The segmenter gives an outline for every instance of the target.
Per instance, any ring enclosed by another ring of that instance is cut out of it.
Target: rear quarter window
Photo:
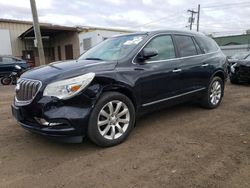
[[[216,52],[219,48],[216,42],[212,39],[206,36],[197,36],[195,37],[196,39],[199,44],[199,45],[204,53],[207,53]]]

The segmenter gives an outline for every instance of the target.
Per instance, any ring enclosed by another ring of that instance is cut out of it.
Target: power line
[[[242,5],[240,6],[244,5],[248,4],[246,5],[250,4],[250,2],[241,2],[237,3],[231,3],[223,4],[217,5],[219,4],[207,6],[202,7],[203,9],[207,9],[220,7],[235,6]]]
[[[204,6],[202,6],[202,9],[218,8],[222,7],[223,9],[223,7],[232,6],[242,6],[250,4],[249,0],[248,2],[243,2],[231,3],[217,4],[219,3],[213,4],[208,4]],[[194,6],[193,8],[195,8]]]
[[[220,8],[226,9],[230,8],[234,8],[235,6],[243,6],[248,7],[248,4],[250,7],[250,2],[239,2],[235,3],[226,3],[218,5],[219,4],[209,4],[203,7],[202,5],[202,10],[205,9],[205,11],[217,11],[222,9]],[[177,15],[179,16],[174,16],[178,13],[175,13],[173,17],[169,16],[162,17],[158,19],[154,20],[151,21],[146,23],[135,26],[132,27],[134,28],[143,27],[145,26],[154,24],[159,23],[167,19],[169,21],[175,20],[181,16]],[[190,23],[189,27],[191,30],[194,24],[195,26],[194,21],[194,15],[201,11],[196,11],[190,10],[189,11],[191,14]],[[199,26],[200,18],[199,19],[200,13],[197,17],[197,31],[199,30]],[[229,27],[221,26],[223,27],[216,26],[212,26],[212,27],[216,27],[219,28],[224,29],[222,28],[227,28]],[[205,27],[202,23],[202,26],[200,27]],[[183,16],[185,15],[181,14],[182,17],[185,17]],[[230,6],[234,6],[234,7],[230,7]],[[207,26],[208,27],[211,27],[211,26],[210,26]],[[169,24],[167,25],[172,25],[170,24]],[[193,11],[193,13],[191,12]],[[175,23],[174,25],[176,25]]]
[[[146,26],[149,25],[156,23],[162,22],[163,21],[167,19],[169,21],[175,20],[181,17],[180,16],[179,14],[178,16],[168,17],[170,16],[162,17],[160,18],[147,23],[135,26],[134,25],[135,28],[140,27]],[[185,17],[182,15],[181,15],[181,16]]]

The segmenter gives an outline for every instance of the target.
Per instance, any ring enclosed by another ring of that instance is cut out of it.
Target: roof
[[[176,34],[183,35],[181,34],[186,35],[200,35],[204,36],[204,35],[203,33],[187,30],[174,30],[168,29],[170,30],[159,30],[147,32],[150,34],[158,34],[163,33]]]
[[[250,42],[250,34],[245,34],[241,35],[236,35],[228,36],[216,37],[212,38],[217,42],[219,46],[236,45],[240,45],[249,44]]]
[[[72,27],[57,25],[55,25],[47,23],[40,23],[41,29],[43,28],[44,30],[45,26],[49,28],[48,29],[52,30],[52,29],[56,30],[69,31],[79,31],[77,32],[86,31],[84,32],[91,30],[98,30],[111,31],[127,33],[135,32],[135,31],[119,28],[107,28],[103,27],[87,26],[76,26]],[[32,21],[16,20],[10,19],[6,19],[0,18],[0,22],[9,23],[26,24],[33,25],[33,23]],[[30,28],[30,29],[25,32],[32,30],[33,27]],[[19,36],[22,37],[22,36],[23,35]]]
[[[32,25],[34,23],[31,21],[17,20],[10,19],[6,19],[0,18],[0,22],[9,23],[13,23],[24,24],[28,24]]]
[[[78,32],[78,29],[74,27],[61,26],[57,25],[47,24],[40,24],[41,35],[44,36],[49,36],[63,32]],[[34,32],[34,28],[33,26],[31,27],[19,36],[21,38],[29,37],[33,37],[35,36]]]

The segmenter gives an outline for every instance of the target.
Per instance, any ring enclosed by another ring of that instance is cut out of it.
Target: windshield
[[[146,35],[128,35],[124,36],[121,36],[108,39],[102,42],[96,46],[87,51],[79,57],[79,60],[95,60],[114,61],[119,60],[125,57],[131,53],[134,48],[144,39]]]
[[[242,53],[238,53],[234,55],[231,57],[232,59],[241,60],[245,59],[246,57],[249,53],[247,52],[240,52]]]

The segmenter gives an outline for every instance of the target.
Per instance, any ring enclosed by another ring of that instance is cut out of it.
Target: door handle
[[[174,73],[181,72],[183,70],[181,69],[174,69],[172,72]]]
[[[143,68],[134,68],[135,71],[142,71],[146,69]]]
[[[205,67],[209,66],[209,64],[208,64],[204,64],[200,66]]]

